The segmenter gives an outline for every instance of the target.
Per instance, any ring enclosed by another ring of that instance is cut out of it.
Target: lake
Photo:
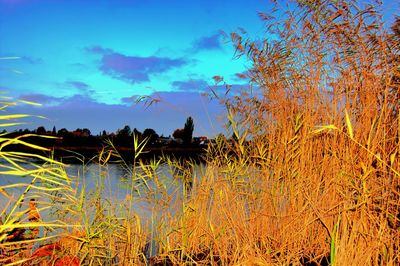
[[[185,191],[182,180],[190,175],[189,179],[195,180],[204,171],[204,165],[196,165],[192,167],[180,169],[176,167],[171,167],[166,164],[160,164],[155,171],[149,168],[145,171],[137,167],[135,168],[131,165],[110,164],[103,166],[93,163],[83,165],[75,164],[68,165],[65,170],[69,177],[75,180],[76,183],[71,187],[77,187],[78,193],[83,192],[82,196],[86,199],[94,198],[97,195],[101,195],[102,202],[110,207],[115,209],[116,212],[124,210],[122,203],[130,202],[132,205],[127,207],[125,204],[125,210],[131,207],[134,212],[139,215],[142,221],[146,221],[150,214],[157,208],[169,208],[168,204],[175,204],[181,200]],[[15,203],[16,199],[25,191],[26,187],[7,188],[8,198],[0,192],[0,211],[7,207],[7,203],[10,196]],[[29,176],[23,177],[18,177],[10,175],[2,175],[0,178],[0,187],[18,183],[22,183],[29,184],[33,178]],[[41,212],[43,219],[52,218],[48,210],[42,210]],[[30,169],[32,167],[26,163],[20,166]],[[28,192],[32,195],[36,194],[35,188]],[[43,197],[38,200],[40,210],[40,201],[47,201]],[[13,204],[6,209],[9,211]],[[169,202],[165,201],[168,197]]]

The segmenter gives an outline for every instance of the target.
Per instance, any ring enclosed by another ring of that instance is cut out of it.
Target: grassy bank
[[[29,184],[15,184],[26,188],[24,193],[16,197],[7,194],[7,187],[1,187],[0,193],[9,200],[9,205],[2,207],[0,233],[1,262],[15,265],[29,259],[28,265],[41,261],[78,265],[349,265],[398,265],[400,261],[400,143],[399,82],[400,20],[396,20],[392,29],[386,29],[380,19],[379,10],[350,1],[297,1],[298,8],[278,21],[265,14],[260,15],[276,41],[251,41],[245,34],[231,34],[239,55],[247,56],[252,65],[247,74],[254,90],[224,93],[219,99],[227,107],[230,140],[221,136],[207,149],[205,170],[194,177],[189,163],[168,159],[141,162],[138,158],[147,143],[134,140],[135,155],[130,162],[131,191],[122,202],[103,201],[102,182],[90,195],[76,189],[78,180],[67,175],[63,164],[49,158],[40,158],[45,164],[31,164],[33,170],[20,167],[33,155],[6,151],[2,148],[14,144],[30,145],[2,135],[0,154],[7,162],[1,165],[1,174],[25,175],[32,178]],[[30,222],[27,204],[34,197],[40,212],[48,210],[54,215],[50,221]],[[93,159],[102,169],[117,152],[110,146]],[[149,202],[149,215],[144,221],[132,206],[139,199]],[[40,235],[34,239],[18,238],[18,229],[32,230],[40,227]],[[167,163],[174,174],[171,180],[157,171],[160,163]],[[98,180],[106,182],[106,176],[100,176]],[[128,165],[122,157],[120,163]]]

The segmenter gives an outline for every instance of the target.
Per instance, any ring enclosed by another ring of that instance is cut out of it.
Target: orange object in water
[[[62,266],[66,265],[75,266],[79,266],[80,264],[80,260],[78,258],[70,256],[66,256],[62,258],[55,261],[54,266]]]
[[[36,201],[33,199],[31,199],[29,203],[29,205],[28,218],[30,222],[38,222],[40,219],[40,215],[38,211]]]
[[[55,243],[51,244],[50,244],[42,246],[35,250],[31,256],[31,258],[50,257],[52,258],[55,257],[56,253],[56,251],[60,251],[61,250],[61,246],[59,244]]]
[[[54,244],[50,244],[42,246],[35,250],[31,257],[32,260],[39,259],[43,259],[48,262],[55,266],[69,265],[72,266],[78,266],[80,265],[80,261],[77,257],[71,256],[66,256],[59,258],[57,252],[61,251],[62,250],[61,245],[57,243],[52,243]]]

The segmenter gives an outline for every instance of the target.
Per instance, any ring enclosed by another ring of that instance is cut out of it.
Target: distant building
[[[206,145],[208,141],[208,138],[205,136],[201,136],[199,137],[194,137],[193,139],[193,143],[199,145]]]
[[[178,144],[183,144],[183,139],[181,138],[176,138],[175,137],[174,142]]]
[[[72,131],[71,134],[76,137],[81,137],[82,136],[82,132],[78,131]]]
[[[165,137],[161,136],[161,138],[160,136],[156,142],[157,143],[163,145],[168,145],[172,143],[173,141],[174,140],[170,137]]]
[[[86,129],[78,129],[74,131],[71,132],[73,136],[80,137],[89,137],[91,134],[90,130],[85,128]]]

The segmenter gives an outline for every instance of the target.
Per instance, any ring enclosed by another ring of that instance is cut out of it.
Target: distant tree
[[[133,133],[135,136],[136,137],[140,140],[143,138],[142,134],[143,136],[142,131],[141,133],[138,129],[137,131],[137,128],[134,128]]]
[[[57,127],[53,126],[52,133],[52,135],[56,135],[57,131],[56,132],[56,128]]]
[[[148,143],[152,144],[156,142],[159,137],[159,136],[154,129],[148,128],[144,130],[143,134],[143,138],[148,138]]]
[[[183,139],[184,135],[184,129],[177,129],[173,132],[172,136],[176,139]]]
[[[83,136],[91,136],[91,131],[87,128],[83,128],[82,131],[81,130]]]
[[[107,132],[104,130],[103,130],[101,135],[104,137],[108,136],[107,135]]]
[[[131,129],[129,125],[125,125],[124,128],[118,130],[117,133],[118,136],[127,137],[131,135],[132,134]]]
[[[39,126],[36,130],[36,134],[37,134],[41,135],[46,133],[46,130],[44,126]]]
[[[194,123],[192,117],[188,117],[184,126],[184,133],[183,140],[184,144],[190,144],[192,141],[193,134],[194,128]]]
[[[121,129],[117,130],[117,132],[116,137],[114,142],[116,146],[125,147],[131,147],[133,144],[132,132],[130,126],[126,125]]]
[[[58,130],[57,135],[59,136],[63,136],[69,133],[69,131],[65,128],[61,128],[63,129]]]

